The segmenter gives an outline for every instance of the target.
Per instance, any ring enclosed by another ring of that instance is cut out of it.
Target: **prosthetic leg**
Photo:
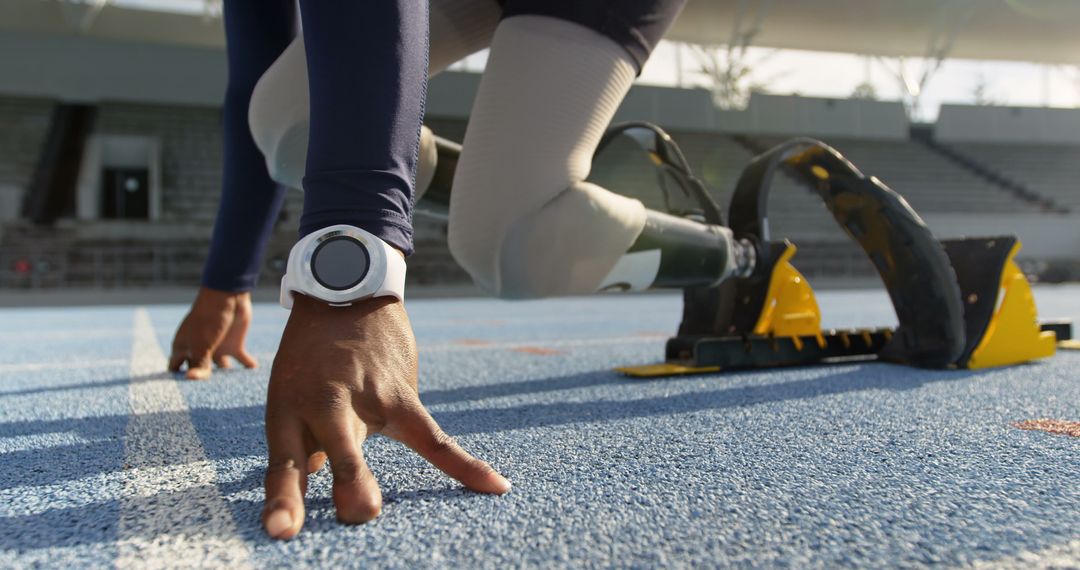
[[[1015,236],[938,241],[904,199],[875,178],[863,175],[837,151],[814,139],[794,139],[758,156],[742,174],[733,197],[728,220],[692,172],[675,142],[659,128],[643,122],[614,126],[602,140],[598,152],[616,136],[627,135],[639,144],[663,175],[659,178],[670,208],[680,215],[649,210],[642,234],[600,287],[604,290],[632,290],[655,287],[684,289],[684,315],[678,334],[667,342],[665,364],[617,369],[634,377],[653,377],[734,369],[815,364],[850,358],[874,359],[926,368],[981,368],[1008,365],[1051,356],[1058,342],[1071,343],[1071,323],[1038,323],[1029,284],[1013,260],[1020,246]],[[766,203],[772,180],[783,169],[816,191],[845,232],[860,245],[876,267],[900,320],[897,328],[821,330],[818,304],[806,279],[790,263],[797,249],[788,241],[770,241]],[[419,213],[446,217],[459,145],[434,136],[435,162],[417,207]],[[674,201],[697,203],[691,208],[671,206]]]
[[[753,273],[757,247],[748,239],[736,239],[731,229],[724,225],[720,208],[712,200],[702,183],[690,173],[689,167],[678,148],[665,133],[650,125],[632,123],[610,130],[598,147],[598,154],[616,136],[633,127],[641,129],[640,135],[650,140],[641,140],[660,161],[670,161],[673,175],[678,180],[679,189],[665,188],[665,192],[676,193],[685,187],[693,189],[693,200],[705,200],[706,210],[683,211],[680,216],[648,209],[644,227],[634,244],[600,285],[598,291],[638,291],[653,288],[682,288],[694,286],[715,287],[733,277],[748,277]],[[419,198],[415,207],[415,214],[447,219],[449,210],[451,190],[461,145],[425,131],[421,145],[435,148],[432,159],[422,161],[417,176],[418,180],[431,180],[426,186],[416,188]]]

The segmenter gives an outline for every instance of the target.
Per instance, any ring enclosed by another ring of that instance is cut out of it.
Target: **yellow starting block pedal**
[[[1014,259],[1021,247],[1017,238],[1009,236],[990,238],[975,238],[942,241],[956,273],[965,307],[966,349],[956,365],[962,368],[979,369],[1012,365],[1050,357],[1055,353],[1059,334],[1064,339],[1071,336],[1071,326],[1044,327],[1040,325],[1034,298],[1030,285]]]
[[[621,367],[615,368],[615,371],[636,378],[653,378],[686,375],[704,374],[713,373],[721,371],[719,366],[698,367],[675,363],[666,362],[666,363],[637,366]]]
[[[824,347],[825,341],[822,335],[820,309],[813,291],[806,279],[790,262],[797,251],[796,247],[789,243],[780,256],[770,278],[765,303],[761,310],[759,318],[753,329],[753,335],[791,337],[797,348],[802,349],[801,337],[814,337],[820,347]]]

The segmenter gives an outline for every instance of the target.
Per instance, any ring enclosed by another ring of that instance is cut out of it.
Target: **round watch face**
[[[368,272],[370,265],[370,258],[366,248],[362,243],[352,237],[344,235],[340,235],[327,239],[320,243],[313,253],[311,259],[311,273],[318,283],[331,290],[338,291],[343,291],[354,287],[362,281]]]

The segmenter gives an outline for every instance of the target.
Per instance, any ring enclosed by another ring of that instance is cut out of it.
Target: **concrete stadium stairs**
[[[51,229],[27,224],[7,225],[0,244],[0,289],[107,288],[174,286],[199,286],[210,240],[208,231],[182,223],[162,223],[98,222],[89,224],[65,223]],[[411,258],[407,283],[425,285],[456,285],[470,283],[469,277],[453,259],[446,245],[444,223],[417,221],[416,252]],[[260,286],[273,287],[281,280],[288,254],[296,236],[290,225],[275,231],[268,246],[260,277]]]

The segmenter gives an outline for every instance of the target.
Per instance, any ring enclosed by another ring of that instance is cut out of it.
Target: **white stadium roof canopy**
[[[742,33],[753,29],[753,46],[843,52],[892,57],[946,56],[952,58],[1023,61],[1053,64],[1080,65],[1080,0],[691,0],[668,37],[674,40],[705,44],[724,44],[732,41],[734,24],[739,21]],[[200,14],[202,0],[169,0],[168,5],[180,10],[160,11],[133,7],[133,3],[146,6],[153,2],[92,0],[74,5],[67,0],[3,0],[0,4],[0,30],[70,34],[77,33],[100,38],[218,48],[223,46],[221,20]]]

